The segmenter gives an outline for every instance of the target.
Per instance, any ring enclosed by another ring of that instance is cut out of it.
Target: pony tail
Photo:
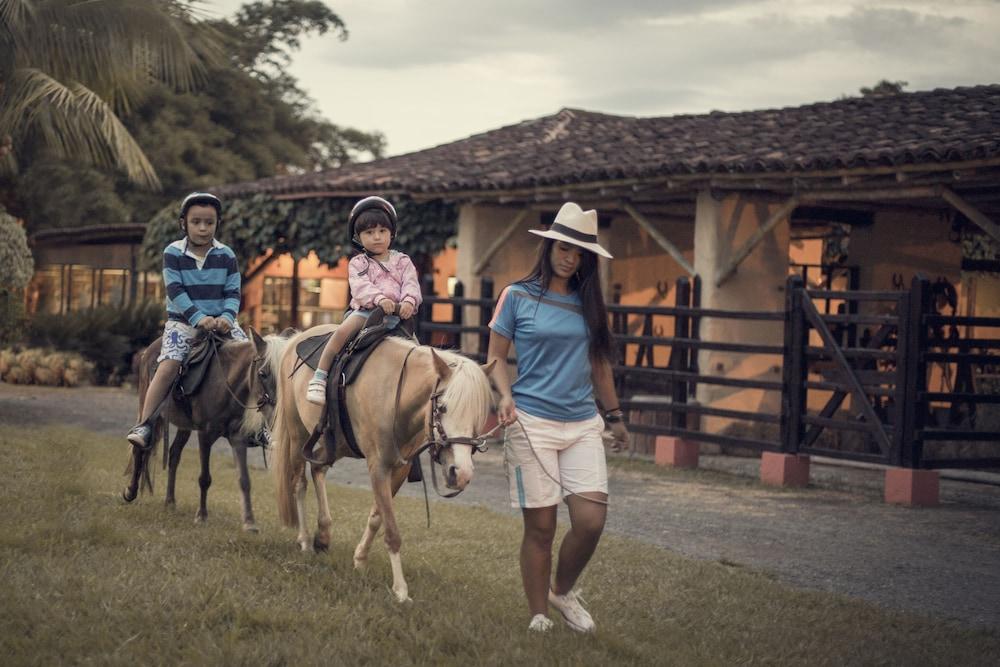
[[[292,416],[291,412],[285,406],[285,401],[295,401],[290,385],[291,381],[282,373],[279,380],[278,397],[274,421],[274,429],[272,433],[272,443],[276,451],[274,459],[274,470],[276,485],[276,496],[279,518],[285,526],[295,526],[298,522],[297,508],[294,495],[294,486],[297,451],[293,444],[292,435],[294,428],[288,423]]]

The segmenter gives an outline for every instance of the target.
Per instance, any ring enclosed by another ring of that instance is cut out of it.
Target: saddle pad
[[[323,349],[328,339],[332,336],[332,332],[331,332],[310,337],[300,341],[296,347],[296,353],[298,358],[312,370],[316,370]]]

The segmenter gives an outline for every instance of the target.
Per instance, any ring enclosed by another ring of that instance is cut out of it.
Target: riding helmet
[[[382,197],[376,196],[369,196],[358,201],[353,207],[349,216],[349,232],[351,240],[355,245],[359,245],[355,232],[355,225],[356,221],[361,214],[368,210],[380,210],[387,214],[389,221],[391,235],[394,239],[396,233],[397,217],[395,209],[391,203]]]
[[[204,205],[213,207],[216,211],[218,219],[221,223],[222,211],[222,203],[220,199],[213,194],[206,192],[193,192],[184,198],[181,205],[180,218],[184,220],[188,211],[192,206],[199,205]]]

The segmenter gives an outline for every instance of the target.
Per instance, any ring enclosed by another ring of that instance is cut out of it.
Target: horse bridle
[[[430,450],[431,471],[432,483],[437,494],[442,497],[449,498],[457,496],[461,491],[456,491],[443,495],[438,488],[435,464],[442,465],[441,456],[444,450],[458,444],[473,446],[473,453],[488,451],[487,439],[496,431],[498,427],[478,437],[459,436],[453,437],[448,435],[443,423],[442,415],[446,413],[448,407],[440,402],[444,390],[440,388],[441,378],[438,376],[429,399],[430,410],[426,420],[427,440],[409,457],[411,462],[418,460],[420,454],[426,450]],[[393,439],[398,443],[396,419],[398,418],[402,387],[410,354],[420,346],[415,346],[409,350],[404,358],[397,385],[393,426]]]

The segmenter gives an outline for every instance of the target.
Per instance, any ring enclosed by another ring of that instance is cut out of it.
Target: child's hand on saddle
[[[409,319],[414,313],[415,308],[412,303],[407,301],[404,301],[399,304],[398,313],[400,318],[404,320]]]
[[[387,315],[393,315],[396,306],[394,302],[387,298],[380,301],[379,305]]]
[[[227,319],[220,317],[215,320],[215,330],[220,333],[223,334],[229,333],[232,328],[232,325]]]
[[[211,331],[215,330],[217,323],[216,317],[211,316],[206,316],[198,322],[197,327],[202,329],[206,331]]]

